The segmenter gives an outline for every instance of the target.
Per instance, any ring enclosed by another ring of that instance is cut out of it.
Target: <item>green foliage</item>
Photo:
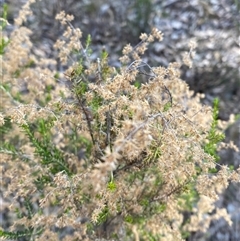
[[[28,241],[33,234],[34,232],[34,235],[39,235],[42,231],[42,229],[37,229],[37,230],[33,228],[28,228],[30,229],[26,229],[22,231],[11,232],[2,230],[0,230],[0,237],[5,238],[3,239],[14,240],[19,240],[23,238],[27,238]]]
[[[110,67],[108,63],[108,54],[106,50],[104,48],[101,53],[100,62],[99,64],[100,72],[99,74],[101,75],[101,79],[104,81],[105,81],[107,77],[111,72]]]
[[[3,11],[1,15],[1,17],[3,20],[1,20],[0,19],[1,23],[0,27],[3,29],[5,28],[7,24],[6,23],[4,20],[8,20],[7,19],[8,11],[8,5],[4,3],[3,6]]]
[[[9,40],[7,41],[3,38],[1,38],[0,47],[0,55],[3,55],[4,53],[4,51],[6,47],[9,43],[10,41]]]
[[[34,181],[34,183],[38,190],[43,191],[45,186],[50,183],[52,182],[52,177],[51,177],[48,175],[42,175],[37,172],[33,173],[32,172],[33,176],[37,176],[36,177]]]
[[[182,238],[186,240],[186,239],[192,234],[188,231],[183,230],[181,233],[182,233]]]
[[[157,146],[153,145],[149,147],[151,151],[151,153],[144,159],[144,163],[148,164],[157,160],[161,155],[161,149]]]
[[[112,192],[114,192],[115,191],[117,187],[115,182],[114,181],[110,181],[107,185],[108,190]]]
[[[0,126],[0,153],[4,153],[12,156],[13,159],[18,158],[25,162],[25,161],[29,161],[29,157],[26,155],[20,150],[17,147],[19,140],[18,141],[18,136],[16,136],[11,140],[6,140],[6,139],[5,135],[9,134],[12,130],[13,126],[9,117],[5,117],[4,120],[4,125]]]
[[[147,31],[149,27],[149,23],[148,22],[153,8],[152,1],[150,0],[135,0],[132,2],[134,11],[136,16],[134,20],[130,22],[130,25],[132,25],[134,31],[138,31],[135,33],[137,37],[138,36],[142,33],[140,32],[146,32],[146,29]]]
[[[35,62],[34,61],[30,59],[27,63],[23,65],[18,69],[14,72],[13,77],[18,78],[20,75],[24,70],[35,66]]]
[[[0,140],[1,142],[1,139],[3,139],[3,136],[9,132],[11,130],[12,126],[11,119],[9,117],[5,117],[4,120],[4,125],[0,126],[0,136],[2,137]]]
[[[97,222],[95,222],[99,225],[102,224],[107,221],[107,220],[109,216],[109,210],[107,206],[105,206],[102,210],[100,214],[98,216]]]
[[[52,174],[55,174],[59,172],[63,171],[69,175],[71,175],[71,172],[67,164],[64,159],[64,157],[62,151],[57,148],[51,141],[51,129],[54,124],[55,119],[43,120],[45,119],[40,119],[34,124],[22,124],[21,127],[24,132],[28,137],[31,143],[31,144],[35,149],[35,154],[41,158],[41,164],[49,167],[50,170]],[[34,135],[37,130],[41,135],[41,139],[37,139]]]
[[[0,31],[1,31],[7,26],[7,22],[6,22],[7,20],[8,6],[7,4],[3,4],[3,11],[1,15],[1,18],[4,20],[0,20]],[[5,51],[6,46],[9,44],[10,40],[5,40],[2,36],[1,34],[0,47],[0,55],[3,55]]]
[[[90,158],[92,147],[93,146],[91,140],[81,135],[79,135],[77,126],[76,128],[72,128],[72,133],[68,134],[65,134],[65,138],[68,139],[68,146],[62,149],[76,155],[78,155],[79,151],[85,149],[83,158],[88,159]]]
[[[74,88],[74,91],[76,95],[81,97],[82,96],[87,92],[88,88],[88,84],[82,81],[83,82],[78,83]]]
[[[140,89],[141,85],[141,82],[137,80],[137,81],[134,82],[134,86],[139,89]]]
[[[49,102],[50,102],[52,98],[51,93],[53,89],[53,86],[51,85],[47,85],[45,88],[45,94],[46,92],[45,99],[45,103],[41,104],[44,106]]]
[[[91,102],[90,101],[89,105],[95,114],[96,114],[98,109],[101,107],[104,100],[104,99],[95,93],[93,98]]]
[[[9,83],[5,83],[1,84],[0,82],[0,89],[2,89],[13,101],[17,101],[18,102],[23,103],[23,99],[22,101],[21,96],[19,92],[15,94],[15,95],[14,97],[11,93],[11,84]]]
[[[18,157],[20,156],[18,152],[15,147],[15,146],[8,142],[3,142],[5,143],[1,143],[0,148],[0,153],[3,153],[11,155],[14,158]]]
[[[131,214],[133,215],[128,214],[124,219],[125,222],[131,224],[142,224],[146,221],[146,217],[142,215]]]
[[[189,183],[185,185],[184,190],[185,191],[181,193],[179,197],[179,204],[183,210],[191,212],[195,204],[197,203],[199,196],[195,188],[193,183],[189,182]]]
[[[165,112],[169,110],[172,106],[173,105],[169,102],[165,104],[164,107],[163,111]]]
[[[31,240],[33,236],[35,237],[40,234],[42,233],[43,229],[39,227],[37,228],[33,228],[21,227],[19,226],[15,229],[19,229],[16,231],[8,231],[0,230],[0,237],[5,238],[3,239],[20,240],[30,240],[31,237]],[[34,213],[33,204],[30,199],[30,197],[24,199],[23,206],[25,207],[26,211],[26,212],[21,211],[19,208],[16,208],[15,213],[17,214],[17,218],[20,219],[26,217],[27,219],[31,219],[33,217]]]
[[[218,156],[217,151],[217,144],[222,141],[225,137],[226,136],[222,133],[218,133],[220,132],[217,130],[218,119],[219,107],[219,99],[215,98],[213,104],[213,113],[212,115],[213,119],[210,130],[207,137],[208,143],[206,143],[204,147],[204,151],[214,157],[216,161],[218,161],[220,157]]]
[[[90,47],[92,42],[91,36],[92,35],[88,34],[86,42],[85,47],[87,51],[88,56],[90,56],[92,53],[92,51]]]
[[[155,235],[145,229],[143,225],[143,227],[141,231],[143,238],[139,240],[157,241],[162,239],[160,238],[164,237],[163,236],[155,234]]]
[[[235,115],[235,121],[239,120],[240,118],[240,114],[236,114],[238,115]]]
[[[26,206],[27,214],[26,215],[28,219],[31,219],[32,218],[34,214],[33,205],[31,202],[29,197],[27,197],[26,199],[25,197],[24,204],[25,208]]]
[[[132,216],[131,215],[127,215],[124,220],[126,222],[132,224],[134,223],[134,220]]]

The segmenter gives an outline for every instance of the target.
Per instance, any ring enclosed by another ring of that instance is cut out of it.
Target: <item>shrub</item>
[[[65,29],[62,39],[58,39],[54,46],[59,52],[59,60],[65,70],[65,76],[57,72],[56,61],[32,54],[33,45],[29,37],[32,31],[21,25],[30,13],[30,0],[23,8],[15,22],[15,28],[8,39],[3,38],[3,42],[1,61],[3,66],[1,88],[1,153],[4,195],[4,204],[11,203],[6,224],[0,233],[0,237],[11,239],[26,240],[95,240],[99,239],[130,240],[183,240],[190,233],[198,230],[206,231],[212,220],[224,217],[231,225],[231,221],[225,209],[215,209],[214,204],[222,190],[227,188],[229,181],[239,181],[239,172],[217,164],[217,145],[224,139],[218,128],[217,100],[213,109],[200,103],[201,95],[194,95],[185,82],[180,79],[179,63],[172,63],[167,67],[151,67],[141,58],[153,40],[162,41],[163,34],[155,28],[148,34],[142,34],[140,43],[134,47],[128,45],[123,49],[122,66],[118,69],[108,65],[108,54],[104,49],[96,62],[91,60],[91,37],[84,45],[80,40],[82,35],[81,30],[71,25],[72,16],[61,12],[56,17]],[[190,58],[186,54],[185,63],[191,64]],[[190,53],[194,50],[192,43]],[[140,75],[146,76],[144,81]]]

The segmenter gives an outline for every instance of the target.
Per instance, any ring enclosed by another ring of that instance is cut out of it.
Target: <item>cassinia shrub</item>
[[[57,72],[56,61],[33,53],[34,46],[30,39],[31,31],[22,24],[31,13],[30,4],[33,0],[26,3],[15,22],[15,27],[8,38],[4,31],[1,43],[1,81],[0,126],[1,140],[0,144],[3,199],[7,215],[0,233],[0,237],[8,239],[27,240],[161,240],[171,241],[184,240],[190,232],[207,231],[211,220],[223,217],[231,226],[231,221],[225,209],[216,209],[214,203],[218,198],[218,194],[228,187],[229,181],[240,181],[240,169],[234,171],[217,164],[217,149],[227,146],[220,143],[224,138],[218,126],[218,101],[214,101],[214,109],[202,105],[200,100],[203,96],[190,91],[188,85],[180,79],[179,63],[172,63],[166,68],[149,66],[141,57],[153,41],[161,41],[163,36],[161,32],[154,28],[150,34],[140,35],[141,42],[135,47],[128,45],[123,49],[123,55],[120,59],[122,66],[118,69],[108,65],[108,54],[104,49],[96,61],[91,59],[91,37],[83,44],[80,40],[82,35],[81,30],[70,25],[73,17],[62,12],[55,17],[60,21],[64,30],[61,38],[55,43],[54,48],[58,50],[60,63],[66,70],[64,74]],[[190,51],[184,59],[186,64],[191,65],[191,58],[195,45],[191,42]],[[3,28],[8,23],[2,18]],[[230,142],[229,147],[236,148]]]

